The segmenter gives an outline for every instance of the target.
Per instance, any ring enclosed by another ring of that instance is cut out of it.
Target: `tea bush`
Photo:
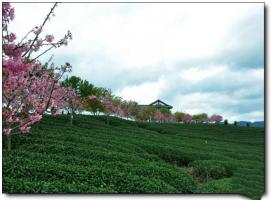
[[[34,125],[29,134],[13,135],[12,140],[12,148],[11,152],[6,152],[6,141],[3,139],[3,181],[2,186],[4,193],[240,193],[255,199],[258,199],[265,189],[264,180],[264,129],[249,127],[241,127],[232,125],[204,124],[152,123],[128,121],[113,117],[110,117],[108,125],[106,116],[89,116],[79,115],[75,116],[73,127],[69,123],[69,116],[63,115],[58,117],[47,116],[38,124]]]

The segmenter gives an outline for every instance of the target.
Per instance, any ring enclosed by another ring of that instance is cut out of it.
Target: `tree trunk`
[[[11,149],[11,135],[10,135],[8,136],[7,137],[7,148],[9,152]]]
[[[73,113],[71,113],[70,118],[70,125],[73,125],[73,117],[74,119]]]

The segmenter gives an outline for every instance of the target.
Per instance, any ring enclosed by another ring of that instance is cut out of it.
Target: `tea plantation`
[[[12,151],[6,151],[6,143],[3,137],[3,193],[238,193],[258,200],[265,190],[264,145],[264,129],[259,128],[218,125],[178,124],[142,123],[123,120],[116,118],[110,118],[110,124],[106,124],[106,118],[102,116],[91,116],[77,115],[73,127],[69,123],[69,116],[62,115],[57,117],[47,116],[38,124],[33,127],[30,133],[12,136]]]

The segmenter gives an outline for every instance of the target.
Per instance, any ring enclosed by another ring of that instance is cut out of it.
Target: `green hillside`
[[[35,125],[29,134],[13,135],[12,140],[12,150],[7,152],[4,140],[3,145],[3,193],[9,193],[239,193],[254,199],[259,199],[264,190],[264,129],[259,128],[218,125],[213,125],[141,123],[128,121],[110,117],[110,125],[106,124],[105,116],[76,116],[74,126],[69,125],[69,116],[60,116],[56,117],[46,116],[41,123]]]

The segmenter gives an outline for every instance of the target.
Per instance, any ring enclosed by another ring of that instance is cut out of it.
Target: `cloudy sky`
[[[68,46],[52,51],[42,58],[44,62],[54,53],[54,63],[59,65],[68,62],[72,64],[73,68],[72,74],[87,80],[96,85],[112,89],[114,93],[128,100],[134,100],[141,104],[148,104],[159,98],[174,107],[173,111],[177,110],[193,114],[204,112],[211,114],[220,114],[231,121],[236,120],[248,120],[255,121],[264,119],[264,3],[200,3],[156,4],[110,3],[102,4],[92,3],[85,4],[64,3],[58,5],[55,11],[55,15],[45,27],[44,33],[52,33],[56,38],[60,38],[70,29],[74,37]],[[16,17],[9,28],[16,32],[19,38],[36,25],[40,25],[53,4],[18,3],[14,4]]]

